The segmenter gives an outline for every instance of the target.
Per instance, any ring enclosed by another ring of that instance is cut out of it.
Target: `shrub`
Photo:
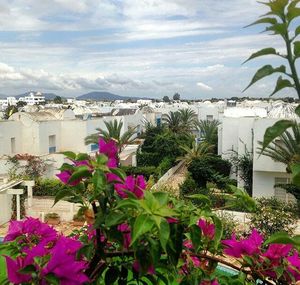
[[[60,190],[65,189],[71,189],[71,187],[66,185],[62,183],[57,179],[53,178],[49,179],[43,179],[41,178],[36,180],[35,185],[33,188],[33,195],[36,196],[55,196]]]
[[[58,214],[53,212],[54,213],[47,213],[45,216],[45,220],[52,219],[59,219],[60,217]]]
[[[286,232],[292,234],[296,224],[297,220],[297,205],[293,203],[289,203],[283,202],[279,200],[274,197],[270,198],[263,198],[257,199],[257,209],[253,214],[249,215],[251,228],[255,228],[259,230],[266,238],[273,234],[277,232]]]
[[[189,172],[186,177],[186,178],[182,184],[180,184],[179,189],[180,193],[180,197],[184,198],[185,196],[195,194],[197,191],[197,184],[193,178],[191,176]]]
[[[229,182],[229,177],[231,165],[229,161],[223,159],[218,156],[208,156],[210,157],[199,158],[192,161],[188,168],[189,171],[196,182],[200,188],[205,188],[208,181],[209,182],[213,182],[217,184],[218,188],[224,189]]]
[[[126,175],[142,175],[148,180],[152,175],[157,181],[158,176],[158,172],[156,167],[154,166],[141,166],[137,167],[129,166],[122,166],[121,168],[125,171]]]
[[[164,175],[174,164],[174,159],[168,158],[170,157],[165,157],[161,162],[158,167],[157,170],[160,177]]]

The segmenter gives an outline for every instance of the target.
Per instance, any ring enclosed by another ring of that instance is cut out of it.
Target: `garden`
[[[0,246],[0,284],[60,284],[64,285],[87,284],[158,284],[205,285],[296,284],[300,279],[300,236],[293,236],[293,226],[298,218],[297,205],[286,204],[274,199],[255,200],[251,198],[251,189],[239,189],[229,177],[233,162],[226,161],[215,154],[217,122],[196,122],[194,113],[189,109],[170,113],[164,117],[162,126],[148,126],[144,135],[145,140],[137,157],[139,169],[122,168],[119,164],[119,153],[131,136],[122,139],[102,132],[87,139],[98,144],[98,152],[94,158],[84,153],[64,152],[68,162],[63,164],[57,176],[60,182],[48,181],[49,187],[47,191],[52,192],[56,203],[61,200],[66,200],[80,205],[79,216],[85,220],[85,225],[67,236],[35,218],[27,217],[20,221],[11,220],[7,234]],[[278,72],[290,79],[279,77],[274,93],[286,87],[294,88],[300,97],[300,86],[294,61],[300,56],[300,42],[295,40],[300,33],[300,27],[296,27],[293,35],[289,31],[290,23],[300,15],[299,1],[275,0],[265,3],[271,11],[253,24],[268,24],[267,30],[281,36],[286,44],[288,55],[282,55],[272,48],[266,48],[252,55],[250,59],[270,54],[279,56],[288,61],[291,72],[287,72],[285,67],[274,68],[269,65],[258,70],[249,85],[267,76]],[[181,185],[179,198],[158,189],[154,191],[147,185],[152,176],[156,179],[177,162],[184,161],[188,171],[185,182]],[[281,120],[267,130],[260,151],[264,152],[276,138],[294,126],[295,121]],[[225,209],[242,209],[251,214],[251,222],[246,231],[239,230],[232,218],[221,213]],[[292,175],[291,191],[300,188],[300,162],[298,153],[288,162],[287,169]],[[201,143],[196,144],[191,132],[198,126],[204,135]],[[37,184],[37,190],[44,194],[45,188]],[[245,182],[250,181],[246,171],[252,165],[245,168]],[[294,111],[300,117],[300,106]],[[241,167],[244,161],[238,158]]]

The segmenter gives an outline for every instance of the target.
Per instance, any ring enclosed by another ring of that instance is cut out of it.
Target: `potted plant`
[[[45,216],[45,222],[51,225],[58,225],[60,222],[60,216],[56,213],[47,213]]]
[[[73,216],[73,225],[76,226],[83,226],[86,221],[85,216],[81,213],[79,212]]]

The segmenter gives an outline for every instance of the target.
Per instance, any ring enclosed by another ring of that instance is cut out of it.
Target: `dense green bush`
[[[270,198],[263,198],[257,199],[257,209],[253,214],[249,215],[251,228],[255,228],[261,232],[265,237],[267,237],[277,232],[286,232],[292,234],[296,224],[297,220],[297,216],[298,208],[296,204],[283,202],[279,200],[274,197]]]
[[[157,169],[158,172],[160,177],[164,175],[168,170],[174,166],[175,162],[174,158],[166,157],[160,162],[160,163]]]
[[[205,188],[208,181],[209,182],[213,182],[217,184],[218,188],[225,189],[230,180],[229,177],[231,167],[231,163],[227,160],[223,160],[220,156],[208,156],[210,157],[199,158],[192,161],[188,168],[189,172],[190,172],[192,177],[196,182],[200,188]]]
[[[33,195],[36,196],[55,196],[60,190],[65,189],[71,188],[70,186],[66,186],[66,185],[60,182],[60,180],[54,178],[48,179],[49,178],[45,179],[40,178],[35,181],[35,185],[33,188]]]
[[[121,168],[125,171],[126,175],[142,175],[148,180],[152,175],[157,181],[158,177],[158,172],[156,167],[154,166],[142,166],[138,167],[128,166],[122,166]]]

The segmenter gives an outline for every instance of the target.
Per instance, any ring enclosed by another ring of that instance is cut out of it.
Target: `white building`
[[[273,185],[278,184],[285,184],[290,182],[290,175],[286,173],[286,165],[276,162],[264,155],[259,155],[258,150],[258,141],[262,141],[266,129],[271,126],[277,121],[283,118],[294,118],[294,107],[288,104],[285,107],[279,104],[275,104],[272,108],[239,108],[241,107],[225,109],[222,123],[219,127],[219,133],[218,152],[224,158],[229,159],[232,154],[231,150],[233,150],[239,155],[245,154],[246,148],[249,152],[253,152],[253,197],[267,197],[274,196],[286,201],[293,200],[293,197],[284,190]],[[238,185],[242,188],[243,182],[238,180]],[[276,119],[272,117],[276,115]]]
[[[28,106],[29,105],[34,105],[43,104],[45,102],[45,98],[40,91],[34,94],[35,93],[31,92],[30,93],[28,96],[22,97],[19,98],[19,101],[26,102]]]

